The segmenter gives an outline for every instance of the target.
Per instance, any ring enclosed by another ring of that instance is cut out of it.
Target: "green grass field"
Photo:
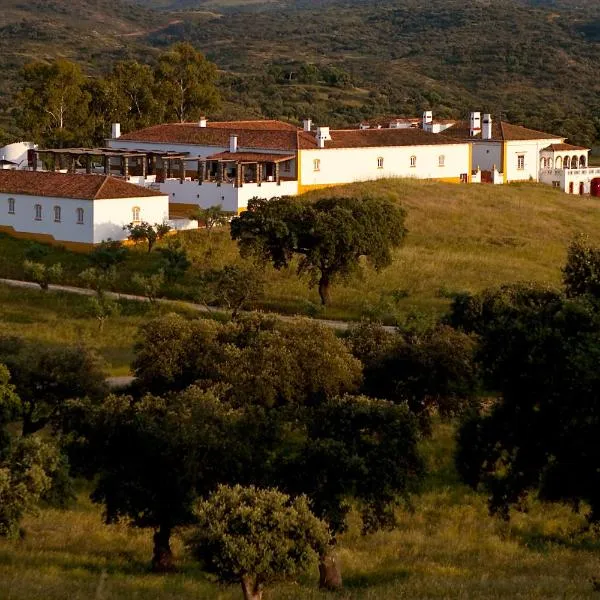
[[[133,355],[133,347],[138,329],[147,319],[169,312],[189,313],[184,309],[174,305],[153,307],[145,303],[120,301],[121,310],[120,314],[107,320],[102,330],[99,329],[99,323],[90,313],[87,297],[59,292],[44,292],[36,290],[19,289],[0,284],[0,335],[16,335],[42,344],[55,345],[74,345],[82,342],[96,350],[105,359],[107,375],[127,375]]]
[[[531,184],[464,186],[407,180],[387,180],[346,186],[308,194],[313,198],[334,194],[381,196],[401,203],[407,209],[409,234],[403,247],[395,252],[393,265],[378,274],[370,270],[333,287],[331,305],[324,310],[320,309],[316,289],[309,289],[307,279],[297,279],[293,268],[281,271],[267,269],[266,296],[254,307],[286,313],[308,314],[332,318],[357,319],[366,316],[377,317],[393,323],[394,316],[414,310],[439,313],[445,309],[453,292],[476,291],[505,282],[528,280],[559,284],[568,243],[576,233],[586,232],[594,242],[600,243],[600,201],[589,197],[570,196],[546,186]],[[240,262],[236,244],[229,239],[228,230],[224,228],[208,236],[204,230],[181,233],[194,264],[183,280],[168,287],[164,295],[185,300],[197,299],[197,274],[200,270]],[[22,263],[28,243],[3,236],[0,240],[0,276],[22,278]],[[123,291],[136,292],[131,283],[131,273],[136,272],[149,273],[158,268],[159,256],[154,252],[149,256],[141,247],[133,250],[122,271],[118,288]],[[61,262],[65,268],[65,283],[81,285],[78,275],[88,264],[85,256],[54,249],[48,260]]]
[[[509,526],[487,516],[485,498],[475,494],[457,482],[451,459],[454,427],[450,425],[437,425],[425,449],[432,471],[422,495],[414,498],[414,510],[398,510],[398,529],[362,537],[355,522],[339,542],[346,590],[338,594],[326,594],[316,590],[317,570],[306,573],[298,582],[272,587],[264,597],[276,600],[315,599],[423,600],[428,599],[533,599],[546,600],[598,598],[590,580],[600,573],[600,544],[584,534],[576,534],[584,519],[561,507],[540,505],[533,500],[528,514],[516,514]],[[25,539],[17,541],[0,540],[0,598],[7,600],[133,600],[189,600],[208,599],[231,600],[241,598],[241,589],[217,585],[185,556],[180,539],[175,545],[180,573],[167,576],[151,575],[147,569],[151,554],[150,533],[131,529],[124,524],[107,526],[101,523],[101,511],[87,500],[87,494],[82,490],[77,506],[71,511],[42,510],[24,521]]]

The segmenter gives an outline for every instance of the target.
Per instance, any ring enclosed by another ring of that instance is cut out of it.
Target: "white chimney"
[[[492,138],[492,118],[490,114],[486,113],[483,117],[482,135],[482,139],[488,140]]]
[[[229,138],[229,149],[230,153],[236,153],[238,149],[238,136],[234,134],[231,134]]]
[[[201,128],[206,128],[207,126],[207,119],[205,116],[201,116],[199,120],[198,125]]]
[[[304,119],[303,122],[303,130],[306,132],[310,132],[312,128],[312,120],[310,119]]]
[[[330,129],[329,127],[317,127],[316,137],[318,148],[325,148],[325,142],[331,140]]]
[[[111,129],[111,136],[114,140],[121,137],[121,128],[120,123],[113,123]]]
[[[425,125],[431,124],[433,121],[433,112],[431,111],[425,111],[423,114],[423,126],[425,129]]]
[[[472,137],[479,134],[481,131],[481,112],[470,112],[470,136]]]

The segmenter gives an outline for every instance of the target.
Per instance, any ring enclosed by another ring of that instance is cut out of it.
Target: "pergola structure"
[[[74,174],[78,168],[85,168],[85,173],[93,173],[94,163],[102,163],[104,175],[116,170],[121,177],[155,175],[158,182],[177,177],[183,182],[188,175],[192,180],[197,180],[199,185],[208,182],[218,184],[231,183],[238,187],[243,187],[244,183],[281,182],[281,164],[295,159],[295,155],[286,155],[255,152],[221,152],[207,157],[191,156],[187,153],[167,152],[158,152],[147,150],[128,150],[108,148],[62,148],[31,151],[30,162],[33,170],[37,170],[38,158],[45,155],[51,157],[54,171],[65,170]],[[196,169],[191,172],[186,170],[188,163],[196,163]]]
[[[78,163],[85,168],[86,173],[91,173],[95,159],[102,163],[104,174],[110,174],[115,162],[119,174],[124,177],[128,177],[133,172],[144,177],[163,171],[165,177],[169,178],[173,177],[173,168],[175,164],[181,178],[185,180],[185,161],[188,157],[188,153],[164,152],[156,152],[144,150],[123,150],[108,148],[65,148],[61,149],[46,149],[31,151],[31,165],[33,170],[37,170],[38,158],[42,154],[53,158],[53,170],[58,171],[66,168],[69,173],[76,173]]]
[[[281,163],[295,159],[295,155],[288,155],[246,152],[222,152],[198,160],[198,182],[209,181],[232,183],[237,187],[241,187],[246,183],[256,183],[260,184],[264,181],[272,181],[279,184],[281,180]]]

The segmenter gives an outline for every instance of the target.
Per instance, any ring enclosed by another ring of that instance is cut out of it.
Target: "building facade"
[[[109,176],[13,170],[2,170],[0,174],[0,230],[15,236],[68,247],[74,250],[88,250],[95,244],[108,240],[125,240],[127,235],[122,226],[132,222],[161,223],[169,219],[168,197],[147,188],[137,186]]]

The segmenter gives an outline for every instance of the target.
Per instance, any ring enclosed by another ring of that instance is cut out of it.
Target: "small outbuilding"
[[[162,223],[169,219],[169,197],[156,190],[136,185],[111,176],[103,175],[14,170],[0,170],[0,230],[17,237],[65,246],[73,250],[85,251],[106,240],[124,240],[128,234],[122,227],[132,222]]]

